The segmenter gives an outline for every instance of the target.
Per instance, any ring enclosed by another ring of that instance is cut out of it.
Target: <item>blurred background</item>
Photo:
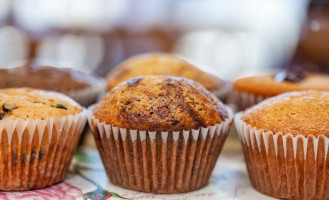
[[[36,59],[46,62],[56,62],[58,67],[71,67],[105,76],[112,68],[125,59],[136,54],[154,51],[173,52],[197,64],[200,68],[224,79],[229,80],[241,73],[276,68],[282,68],[288,65],[311,65],[321,71],[328,71],[329,59],[329,5],[326,1],[290,0],[183,0],[178,1],[170,0],[39,0],[0,0],[0,67],[5,68],[23,62]]]

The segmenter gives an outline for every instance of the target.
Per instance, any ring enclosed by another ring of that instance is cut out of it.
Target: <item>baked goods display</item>
[[[249,175],[252,185],[259,191],[267,195],[278,198],[291,199],[329,199],[328,186],[328,161],[327,156],[329,140],[329,123],[328,119],[329,107],[329,92],[313,91],[302,91],[282,94],[278,96],[268,99],[242,113],[237,114],[235,118],[235,124],[241,139]]]
[[[73,100],[66,96],[55,92],[50,92],[26,88],[19,89],[0,89],[0,139],[0,190],[25,190],[38,189],[53,185],[63,180],[73,156],[78,140],[86,121],[86,114],[82,107]]]
[[[225,100],[228,92],[230,88],[228,83],[216,77],[201,70],[184,60],[175,56],[175,55],[167,53],[150,53],[146,54],[141,54],[130,58],[120,64],[111,71],[107,76],[107,89],[110,90],[118,84],[124,81],[126,81],[132,78],[145,75],[167,75],[171,76],[184,77],[198,82],[221,99]]]
[[[308,90],[329,91],[329,77],[327,74],[323,74],[314,72],[308,72],[297,69],[287,69],[275,73],[255,76],[251,76],[237,79],[233,82],[233,86],[235,91],[231,100],[238,110],[243,110],[254,105],[267,98],[275,96],[286,92]]]
[[[29,87],[38,89],[55,91],[63,93],[69,96],[77,101],[82,105],[87,106],[95,102],[98,97],[105,89],[105,83],[102,78],[91,75],[86,74],[81,71],[71,69],[67,68],[58,68],[50,66],[45,66],[35,63],[28,63],[28,64],[18,67],[6,69],[0,69],[0,89],[9,88]]]
[[[98,149],[102,158],[107,174],[112,183],[128,189],[146,192],[172,194],[192,191],[203,187],[207,184],[229,130],[233,118],[231,109],[220,102],[217,98],[198,83],[188,79],[176,77],[160,76],[142,76],[131,79],[116,86],[99,102],[91,110],[89,124],[93,130]]]

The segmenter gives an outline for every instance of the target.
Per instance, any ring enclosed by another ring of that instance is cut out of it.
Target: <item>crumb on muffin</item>
[[[224,105],[217,98],[198,83],[189,79],[167,76],[140,76],[120,84],[111,90],[93,109],[93,113],[96,118],[101,121],[116,127],[153,131],[173,131],[195,129],[214,125],[219,123],[227,118],[228,114]]]

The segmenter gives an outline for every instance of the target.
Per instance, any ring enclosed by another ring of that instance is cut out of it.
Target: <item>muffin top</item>
[[[55,91],[62,92],[84,89],[97,84],[100,79],[94,76],[83,73],[83,72],[66,68],[59,68],[47,66],[42,66],[35,63],[30,63],[23,66],[14,68],[6,69],[0,69],[0,89],[9,88],[29,87],[38,89]]]
[[[196,67],[189,63],[171,54],[161,53],[152,53],[148,54],[144,54],[135,56],[129,59],[122,63],[109,73],[107,77],[108,84],[106,89],[110,90],[118,84],[122,82],[138,76],[147,75],[167,75],[180,77],[184,77],[198,82],[202,85],[209,90],[215,90],[221,87],[225,86],[225,82],[214,76],[202,71]]]
[[[293,92],[282,94],[278,96],[270,98],[249,109],[242,115],[241,119],[252,127],[266,131],[271,131],[274,133],[281,132],[284,134],[290,133],[294,135],[301,134],[305,136],[310,135],[318,136],[320,134],[324,134],[329,137],[329,92],[319,91],[303,91],[301,92]]]
[[[74,101],[68,97],[63,95],[59,93],[39,90],[28,88],[21,88],[17,89],[13,88],[14,89],[0,89],[0,120],[6,118],[17,119],[15,118],[26,119],[44,119],[48,117],[59,117],[78,114],[82,111],[81,107]]]
[[[141,76],[129,80],[120,84],[111,90],[93,109],[94,116],[101,122],[117,127],[142,130],[155,131],[173,131],[195,129],[214,125],[229,117],[224,105],[208,91],[198,83],[188,79],[168,76]]]
[[[329,76],[324,74],[318,73],[308,73],[304,72],[302,73],[298,72],[298,74],[294,74],[294,72],[287,72],[283,71],[276,74],[272,74],[256,76],[247,77],[235,80],[233,84],[236,90],[264,96],[275,96],[286,92],[297,91],[308,90],[329,91]]]

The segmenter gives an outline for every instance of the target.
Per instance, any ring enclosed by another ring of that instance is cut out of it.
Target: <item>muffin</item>
[[[237,110],[244,110],[247,108],[252,106],[269,97],[272,97],[286,92],[308,90],[329,91],[329,76],[324,74],[313,72],[308,72],[297,69],[292,70],[284,70],[279,72],[275,74],[270,74],[255,76],[246,77],[238,79],[233,82],[233,86],[235,91],[233,97],[230,101],[237,107]]]
[[[179,77],[184,77],[198,82],[202,85],[208,90],[214,93],[218,97],[223,100],[225,100],[230,87],[226,82],[201,70],[189,63],[171,54],[165,53],[151,53],[147,54],[143,54],[135,56],[125,61],[118,66],[108,74],[107,79],[107,90],[110,90],[118,84],[124,81],[126,81],[132,78],[144,75],[167,75]]]
[[[23,190],[38,189],[53,185],[63,180],[73,156],[81,132],[86,122],[86,114],[81,107],[73,100],[61,94],[54,92],[49,92],[26,88],[19,89],[1,89],[0,92],[0,157],[0,190]]]
[[[268,99],[242,113],[237,114],[235,118],[235,124],[242,143],[248,171],[252,185],[259,191],[267,195],[278,198],[291,199],[329,199],[329,159],[327,159],[328,154],[329,134],[329,92],[321,91],[302,91],[287,93]]]
[[[0,89],[9,88],[29,87],[38,89],[55,91],[63,93],[69,96],[79,102],[82,106],[87,106],[95,102],[95,101],[102,92],[105,91],[105,81],[101,78],[83,73],[83,72],[66,68],[59,68],[48,66],[44,66],[34,63],[29,63],[25,65],[20,67],[5,69],[0,69]]]
[[[134,78],[120,84],[114,88],[98,103],[91,110],[89,122],[94,134],[96,142],[108,176],[112,183],[125,188],[145,192],[174,194],[192,191],[203,187],[207,184],[229,130],[233,118],[231,110],[223,104],[213,95],[199,84],[189,79],[167,76],[146,76]]]

